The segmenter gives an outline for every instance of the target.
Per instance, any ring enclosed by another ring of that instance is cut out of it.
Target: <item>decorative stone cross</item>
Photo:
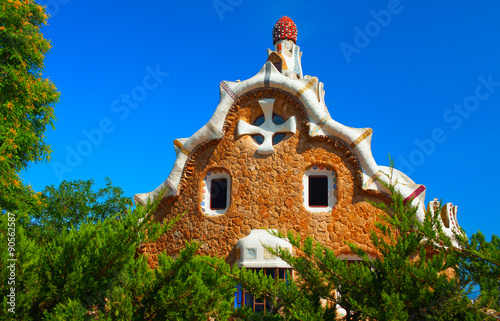
[[[236,130],[237,137],[244,135],[262,135],[264,139],[262,144],[260,144],[257,150],[257,153],[262,154],[270,154],[274,153],[273,142],[273,136],[278,133],[288,133],[286,132],[295,133],[296,131],[296,120],[295,116],[290,117],[285,123],[277,125],[273,121],[273,106],[276,99],[260,99],[259,103],[264,115],[264,122],[259,126],[252,125],[242,120],[239,120]]]

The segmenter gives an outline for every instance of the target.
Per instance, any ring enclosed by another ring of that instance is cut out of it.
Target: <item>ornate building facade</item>
[[[273,28],[274,50],[268,50],[268,60],[257,74],[248,80],[232,82],[224,81],[220,82],[220,101],[211,119],[190,138],[175,139],[174,144],[177,157],[169,177],[152,192],[135,195],[135,200],[143,204],[150,198],[162,198],[155,219],[168,220],[186,212],[173,229],[153,243],[144,244],[142,251],[149,255],[150,264],[154,267],[157,253],[164,251],[175,256],[188,239],[202,241],[201,254],[216,255],[225,258],[227,262],[249,267],[287,268],[286,263],[268,254],[262,246],[262,240],[287,247],[260,230],[271,229],[285,232],[292,230],[304,236],[310,235],[316,240],[332,248],[339,255],[348,257],[352,254],[344,241],[353,242],[373,256],[377,255],[370,243],[369,234],[375,227],[379,210],[368,201],[389,201],[388,190],[382,183],[390,183],[390,178],[406,201],[418,207],[418,218],[423,220],[425,213],[424,203],[425,187],[415,183],[403,173],[377,164],[371,153],[372,128],[350,128],[334,120],[325,105],[323,85],[317,77],[303,76],[300,49],[297,45],[297,27],[289,17],[281,17]],[[451,236],[458,227],[455,206],[446,203],[441,214],[444,232]],[[429,207],[434,209],[434,200]]]

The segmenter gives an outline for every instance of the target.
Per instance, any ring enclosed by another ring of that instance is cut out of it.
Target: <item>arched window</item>
[[[231,177],[225,170],[214,170],[208,172],[203,179],[201,195],[201,211],[207,215],[211,215],[224,214],[229,207],[230,203]]]
[[[320,165],[314,165],[306,170],[303,177],[303,193],[304,205],[306,209],[312,212],[324,212],[332,210],[334,208],[336,201],[335,195],[336,183],[336,177],[335,173],[331,168]]]

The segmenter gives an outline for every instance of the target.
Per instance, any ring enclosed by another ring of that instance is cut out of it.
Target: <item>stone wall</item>
[[[179,189],[178,196],[163,199],[155,216],[157,220],[167,220],[186,212],[173,229],[153,243],[144,244],[141,252],[149,254],[150,264],[154,266],[156,259],[155,254],[163,250],[174,256],[184,245],[186,240],[193,239],[203,242],[200,253],[224,257],[228,263],[234,263],[236,242],[249,234],[252,229],[277,229],[283,232],[294,230],[303,236],[311,235],[314,239],[331,247],[339,254],[346,254],[351,252],[344,241],[352,241],[371,254],[376,255],[370,246],[369,232],[374,229],[378,210],[366,201],[388,201],[387,197],[377,193],[362,190],[358,162],[349,146],[338,140],[322,136],[310,137],[305,109],[297,98],[278,89],[268,88],[252,91],[237,99],[227,116],[222,139],[205,142],[194,150],[185,166]],[[263,113],[257,100],[275,97],[274,112],[286,119],[294,115],[297,120],[297,130],[295,134],[288,133],[283,141],[274,146],[275,154],[263,155],[255,153],[257,146],[249,135],[236,137],[234,128],[240,118],[250,124]],[[336,202],[334,209],[329,212],[311,213],[303,206],[302,181],[305,170],[314,165],[323,166],[334,171],[337,178],[335,194]],[[203,179],[209,171],[224,170],[231,175],[231,189],[230,206],[224,215],[208,216],[201,211],[201,192],[203,188]]]

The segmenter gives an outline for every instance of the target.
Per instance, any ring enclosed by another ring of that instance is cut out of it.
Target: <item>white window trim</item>
[[[337,199],[335,197],[336,181],[336,177],[335,172],[331,168],[320,165],[313,165],[304,172],[303,179],[303,196],[304,206],[308,211],[313,212],[326,212],[331,211],[334,207],[336,203]],[[309,176],[315,176],[318,175],[325,175],[328,179],[328,206],[319,206],[309,207]]]
[[[201,190],[201,200],[200,204],[202,213],[209,216],[216,215],[221,215],[225,213],[229,209],[230,205],[231,178],[230,174],[223,170],[218,169],[216,170],[212,170],[208,172],[203,179]],[[210,188],[212,179],[221,179],[223,178],[227,179],[227,193],[226,197],[227,201],[226,207],[223,209],[210,209],[211,193]]]

